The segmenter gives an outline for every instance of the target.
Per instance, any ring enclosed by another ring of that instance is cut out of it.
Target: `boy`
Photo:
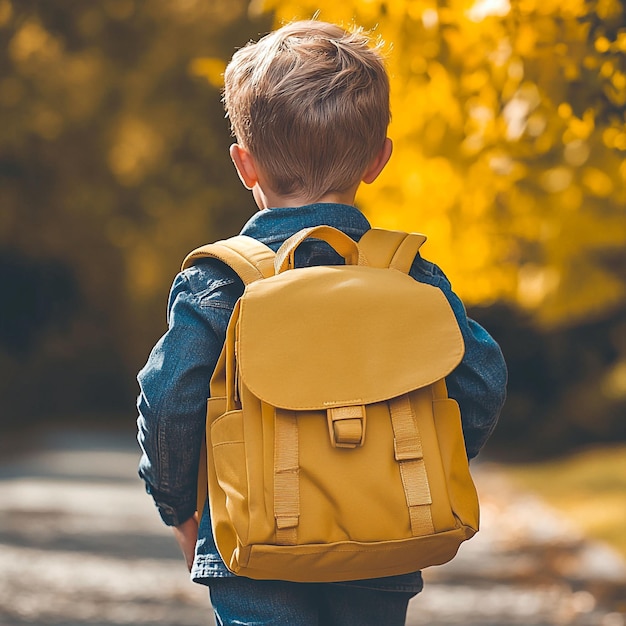
[[[257,239],[276,251],[287,238],[304,227],[326,224],[341,230],[357,241],[371,226],[353,204],[360,182],[373,183],[391,156],[392,144],[386,133],[390,117],[388,78],[380,55],[362,32],[349,33],[336,26],[316,21],[291,23],[236,52],[225,73],[224,103],[237,141],[229,151],[242,183],[251,191],[260,210],[240,232]],[[421,573],[340,584],[316,584],[252,580],[231,575],[217,553],[206,508],[198,525],[195,505],[199,447],[203,436],[210,377],[218,359],[233,306],[244,290],[238,275],[217,260],[206,259],[177,275],[171,291],[168,310],[169,330],[156,345],[138,378],[140,384],[138,438],[143,450],[140,471],[165,523],[173,527],[194,581],[208,585],[218,624],[329,625],[404,625],[409,599],[422,589]],[[500,350],[490,336],[468,317],[441,269],[417,256],[410,273],[414,279],[441,288],[453,308],[467,348],[462,362],[447,379],[449,394],[460,403],[468,457],[475,457],[493,429],[505,397],[506,371]],[[309,240],[298,248],[296,265],[337,264],[338,256],[323,243]]]

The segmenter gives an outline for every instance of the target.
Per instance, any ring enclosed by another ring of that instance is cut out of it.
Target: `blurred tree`
[[[79,305],[78,288],[70,271],[56,259],[45,259],[38,262],[27,262],[17,250],[0,251],[0,282],[7,297],[3,300],[0,330],[0,347],[9,354],[15,357],[23,356],[32,351],[50,327],[65,329],[73,314],[73,308]],[[35,289],[28,288],[30,285],[38,285]]]
[[[507,300],[532,312],[536,320],[547,326],[575,323],[600,316],[626,302],[626,29],[626,11],[619,0],[350,0],[344,2],[265,0],[261,7],[275,11],[278,20],[309,17],[320,9],[320,19],[374,28],[391,46],[388,63],[391,75],[393,120],[390,133],[395,145],[395,155],[378,183],[360,195],[361,205],[377,225],[422,231],[432,237],[426,252],[445,267],[463,298],[470,304]]]
[[[321,8],[320,19],[375,28],[389,44],[395,156],[375,186],[364,188],[358,202],[376,225],[422,231],[430,236],[426,255],[441,264],[468,305],[509,304],[473,311],[501,340],[511,367],[511,395],[501,441],[542,440],[546,450],[567,441],[625,436],[617,420],[626,408],[626,348],[623,319],[626,311],[626,27],[624,5],[616,0],[352,0],[343,3],[279,0],[103,0],[97,4],[70,0],[0,0],[0,275],[4,289],[0,318],[0,390],[3,421],[27,415],[124,409],[128,415],[135,393],[134,374],[164,327],[166,291],[183,255],[194,246],[235,232],[255,207],[237,180],[226,153],[230,139],[219,96],[222,69],[236,47],[270,29],[273,22],[308,17]]]
[[[470,309],[471,316],[489,329],[504,351],[510,373],[507,401],[501,421],[488,445],[490,453],[509,460],[544,457],[566,452],[573,447],[594,443],[626,440],[626,359],[626,308],[615,312],[601,320],[591,320],[575,326],[566,326],[546,332],[537,327],[528,314],[502,305]]]
[[[232,53],[233,42],[243,42],[269,27],[269,18],[249,19],[245,0],[167,2],[163,0],[105,0],[96,4],[73,0],[0,0],[0,112],[0,245],[4,271],[15,278],[1,312],[3,346],[22,346],[20,364],[3,355],[1,390],[10,414],[65,411],[101,402],[127,405],[135,393],[134,374],[145,358],[148,348],[163,330],[166,291],[184,253],[194,246],[233,231],[253,210],[252,201],[241,188],[227,157],[229,138],[217,88],[198,77],[198,55],[223,66]],[[51,333],[58,325],[44,323],[39,304],[15,322],[19,304],[40,303],[45,296],[50,302],[64,301],[65,335]],[[69,296],[64,285],[42,280],[45,267],[54,267],[76,287]],[[15,274],[12,266],[43,269]],[[30,390],[31,379],[43,387],[35,395]]]

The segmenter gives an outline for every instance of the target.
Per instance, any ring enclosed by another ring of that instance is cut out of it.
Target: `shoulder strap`
[[[237,273],[244,283],[248,284],[257,280],[274,275],[274,262],[275,254],[269,247],[255,239],[244,235],[239,235],[231,238],[202,246],[191,252],[184,260],[181,271],[193,265],[200,258],[214,258],[222,261]]]
[[[390,268],[398,270],[404,273],[408,273],[421,246],[428,239],[422,234],[372,228],[363,235],[358,244],[360,250],[366,258],[370,266],[381,268]]]

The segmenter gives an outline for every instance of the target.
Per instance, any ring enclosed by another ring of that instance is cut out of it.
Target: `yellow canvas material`
[[[465,349],[457,321],[441,290],[415,281],[407,274],[425,236],[373,229],[358,243],[331,227],[316,227],[296,233],[275,255],[267,247],[237,237],[201,248],[186,259],[187,266],[205,255],[221,259],[241,275],[246,287],[232,314],[225,343],[211,382],[206,431],[206,464],[201,464],[199,479],[199,511],[208,493],[214,537],[221,557],[232,572],[252,578],[315,582],[355,580],[407,573],[451,560],[462,542],[478,532],[478,497],[468,467],[458,405],[447,394],[445,378],[461,361]],[[308,236],[328,241],[346,260],[346,265],[293,268],[293,252]]]

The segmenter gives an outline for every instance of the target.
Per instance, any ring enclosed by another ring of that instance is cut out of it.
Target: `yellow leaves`
[[[0,0],[0,28],[8,25],[13,15],[13,8],[11,2],[8,0]]]
[[[377,23],[371,19],[378,6],[374,6],[371,2],[361,4],[357,7],[351,2],[340,3],[304,1],[300,2],[291,0],[253,0],[250,6],[253,13],[260,11],[273,11],[276,25],[280,25],[286,22],[298,19],[312,19],[315,14],[321,20],[328,21],[347,26],[354,22],[362,26],[370,28]]]
[[[563,2],[556,2],[551,7],[555,14],[559,14],[563,17],[575,20],[585,15],[587,11],[586,0],[567,0]]]
[[[440,20],[438,11],[433,8],[425,8],[419,17],[422,21],[424,28],[428,30],[432,30],[436,28],[439,24]]]
[[[430,82],[427,89],[429,99],[432,104],[433,109],[439,109],[439,113],[452,126],[459,127],[461,120],[459,105],[454,96],[454,88],[451,75],[446,70],[440,63],[433,61],[429,63],[427,73],[430,79]],[[440,103],[446,103],[450,106],[441,109]]]
[[[526,128],[530,114],[537,108],[541,101],[541,96],[535,84],[528,81],[523,83],[514,95],[507,103],[503,109],[502,114],[503,119],[506,125],[506,139],[513,141],[520,139]]]
[[[501,17],[505,16],[509,13],[511,8],[509,0],[476,0],[474,3],[466,13],[467,17],[474,22],[479,22],[491,16],[496,16]]]
[[[563,102],[557,106],[557,113],[561,118],[566,119],[571,118],[573,112],[570,104],[566,102]]]
[[[615,71],[611,78],[613,85],[617,91],[622,92],[626,87],[626,75],[619,71]]]
[[[376,226],[422,231],[430,237],[424,254],[441,265],[450,275],[457,290],[470,304],[507,298],[534,312],[547,323],[557,323],[610,306],[624,296],[624,284],[591,260],[598,250],[619,250],[626,247],[626,159],[626,127],[620,115],[609,117],[605,111],[606,98],[615,107],[626,105],[626,29],[615,21],[621,8],[617,0],[599,0],[598,10],[584,0],[450,0],[444,7],[432,0],[388,0],[346,0],[341,4],[324,0],[265,0],[264,7],[276,9],[278,21],[310,17],[319,8],[320,19],[373,27],[392,47],[388,63],[391,74],[394,156],[377,183],[360,189],[358,202]],[[217,74],[217,67],[190,66],[195,75]],[[612,20],[613,27],[598,25],[598,19]]]
[[[464,35],[461,29],[453,28],[448,28],[443,31],[442,38],[446,43],[452,57],[457,59],[462,58],[470,46],[470,42]]]
[[[540,181],[544,189],[549,193],[557,193],[568,188],[572,182],[573,178],[573,172],[567,167],[560,166],[548,170],[541,174]]]
[[[605,145],[610,148],[622,151],[626,151],[626,126],[620,128],[613,126],[604,130],[602,134],[602,139]]]
[[[466,74],[461,77],[461,87],[468,92],[478,92],[489,83],[490,77],[487,71],[482,69]]]
[[[606,396],[610,398],[621,399],[626,398],[626,360],[622,360],[613,366],[609,371],[603,383],[603,390]]]
[[[551,293],[547,294],[540,306],[535,308],[536,313],[544,324],[548,326],[557,325],[566,321],[570,323],[575,323],[599,315],[604,311],[618,305],[626,295],[624,285],[620,280],[589,261],[581,261],[573,265],[564,264],[560,266],[561,276],[559,287]],[[585,279],[581,280],[582,275]]]
[[[134,117],[128,117],[120,121],[114,135],[112,145],[109,150],[108,157],[109,166],[112,172],[123,185],[132,186],[139,184],[146,174],[157,165],[163,153],[164,147],[162,138],[156,130],[141,119]]]
[[[517,276],[516,303],[534,312],[544,325],[557,325],[565,321],[572,323],[585,319],[615,305],[626,296],[625,286],[617,276],[612,275],[597,263],[590,251],[611,248],[618,249],[626,244],[626,225],[622,216],[604,217],[602,227],[598,228],[597,217],[583,212],[573,212],[559,218],[558,213],[563,207],[563,194],[556,197],[553,209],[546,214],[544,224],[532,238],[543,243],[545,260],[541,263],[532,261],[521,264]]]
[[[595,129],[595,111],[590,108],[586,110],[581,118],[576,117],[573,113],[571,106],[567,103],[562,103],[558,108],[558,115],[567,122],[567,128],[563,135],[563,140],[565,144],[578,140],[587,140]]]
[[[148,242],[138,241],[136,245],[127,250],[127,262],[132,271],[126,273],[127,285],[127,292],[139,301],[152,297],[160,291],[165,270],[162,266],[158,248]]]
[[[14,26],[14,33],[8,44],[9,58],[13,61],[14,71],[0,81],[0,103],[7,107],[16,108],[26,121],[24,125],[32,132],[47,140],[56,140],[72,123],[82,121],[89,117],[100,103],[106,92],[106,61],[97,47],[91,46],[81,49],[72,49],[66,46],[63,38],[48,31],[36,17],[21,20],[19,24]]]
[[[213,86],[217,88],[223,87],[224,78],[223,75],[227,64],[221,59],[213,57],[199,57],[192,60],[189,64],[188,71],[192,75],[204,78]]]
[[[610,20],[617,17],[621,15],[623,11],[623,7],[619,0],[598,0],[596,8],[596,11],[599,17],[604,20]]]
[[[462,182],[448,159],[440,158],[427,159],[408,143],[398,142],[394,149],[395,153],[381,179],[379,184],[361,188],[359,198],[368,206],[368,213],[377,225],[397,229],[401,223],[404,228],[417,231],[425,231],[430,226],[447,241],[450,235],[449,214],[462,192]],[[387,185],[394,187],[401,201],[397,211],[390,211],[386,199],[388,192]]]
[[[481,103],[480,99],[476,98],[475,100],[468,102],[468,119],[465,125],[465,137],[460,146],[464,154],[470,155],[479,152],[488,143],[494,139],[496,135],[495,120],[495,115],[492,108]]]
[[[38,20],[31,19],[24,22],[20,29],[16,32],[9,44],[9,53],[12,59],[18,63],[25,63],[32,59],[47,62],[53,62],[60,57],[62,50],[60,42],[41,26]]]
[[[615,67],[612,61],[606,60],[600,67],[600,75],[606,78],[610,78],[615,71]]]
[[[544,301],[548,295],[552,294],[559,285],[560,277],[560,273],[558,269],[554,267],[543,267],[532,263],[528,263],[521,266],[518,273],[517,296],[518,303],[524,308],[532,310],[538,308]]]
[[[576,139],[568,143],[566,143],[563,152],[564,158],[568,165],[575,167],[579,167],[585,163],[589,157],[590,153],[590,148],[588,143],[580,139]]]
[[[537,41],[537,32],[530,23],[522,23],[517,31],[515,39],[515,50],[521,57],[529,57],[533,55]]]
[[[573,18],[577,18],[586,14],[585,0],[518,0],[515,4],[516,8],[523,14],[535,14]]]
[[[424,131],[424,140],[429,146],[437,147],[447,128],[460,128],[463,122],[463,116],[458,99],[454,97],[456,87],[449,74],[441,64],[431,60],[427,65],[425,80],[419,80],[403,73],[391,76],[392,121],[390,132],[394,140],[409,135],[415,142],[415,131]],[[440,105],[446,103],[445,108]],[[428,125],[424,124],[428,119]]]
[[[610,41],[606,37],[602,36],[596,39],[594,43],[594,47],[598,52],[603,53],[608,52],[611,46]]]
[[[609,196],[613,191],[614,187],[611,178],[604,172],[597,168],[592,167],[588,167],[583,170],[582,180],[585,187],[594,195],[598,197],[605,198]]]
[[[584,194],[579,184],[571,184],[559,195],[560,207],[566,212],[572,213],[577,211],[582,207],[584,199]]]

